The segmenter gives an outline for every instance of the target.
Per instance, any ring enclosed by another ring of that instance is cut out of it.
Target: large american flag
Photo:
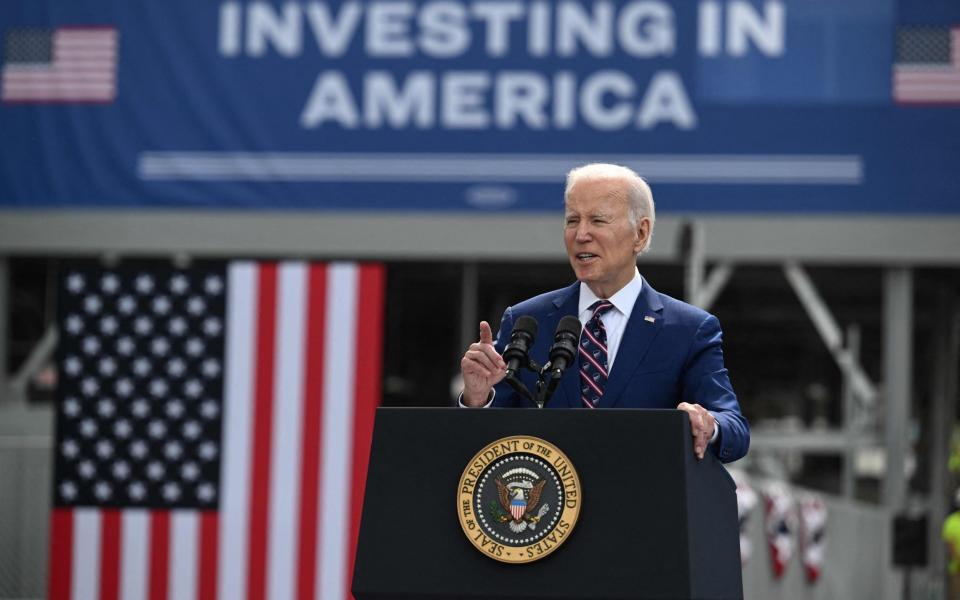
[[[5,103],[47,103],[72,102],[107,103],[115,100],[117,88],[118,33],[114,27],[63,27],[55,29],[13,29],[6,32],[0,98]]]
[[[380,394],[384,268],[378,264],[280,262],[199,263],[187,269],[146,264],[106,269],[86,262],[69,265],[62,276],[55,487],[51,527],[50,600],[348,599],[374,414]]]
[[[893,95],[896,102],[902,104],[960,104],[960,27],[921,28],[911,27],[900,29],[897,33],[897,57],[893,74]]]

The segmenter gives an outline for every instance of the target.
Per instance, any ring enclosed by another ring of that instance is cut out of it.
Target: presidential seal
[[[473,545],[486,556],[506,563],[525,563],[539,560],[554,551],[567,540],[577,521],[582,500],[579,478],[572,464],[564,453],[547,441],[530,436],[514,436],[497,440],[478,452],[468,464],[460,479],[457,497],[457,510],[462,530]]]

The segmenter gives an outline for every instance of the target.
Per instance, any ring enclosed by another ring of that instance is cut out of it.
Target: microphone
[[[538,328],[538,323],[533,317],[524,315],[518,318],[512,329],[510,342],[504,350],[503,357],[507,364],[506,375],[507,380],[516,379],[518,369],[525,368],[529,363],[529,351],[533,344]]]
[[[565,369],[573,363],[578,351],[578,345],[582,327],[578,317],[571,315],[567,315],[560,320],[555,333],[553,344],[549,350],[549,357],[551,368],[551,378],[557,380],[561,378]]]
[[[549,362],[543,367],[538,385],[536,402],[541,409],[552,396],[559,384],[567,367],[573,364],[578,351],[578,347],[582,326],[578,318],[572,315],[567,315],[560,320],[555,333],[553,345],[549,348]],[[543,380],[546,375],[547,381]]]

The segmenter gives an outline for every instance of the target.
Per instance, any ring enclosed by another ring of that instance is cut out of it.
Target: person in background
[[[944,521],[942,532],[942,538],[946,544],[948,556],[949,596],[950,600],[960,600],[960,487],[955,493],[953,505],[954,510]]]

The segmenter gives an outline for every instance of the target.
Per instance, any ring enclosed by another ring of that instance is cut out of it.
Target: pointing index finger
[[[480,342],[487,344],[493,344],[492,331],[488,322],[486,321],[480,321]]]

